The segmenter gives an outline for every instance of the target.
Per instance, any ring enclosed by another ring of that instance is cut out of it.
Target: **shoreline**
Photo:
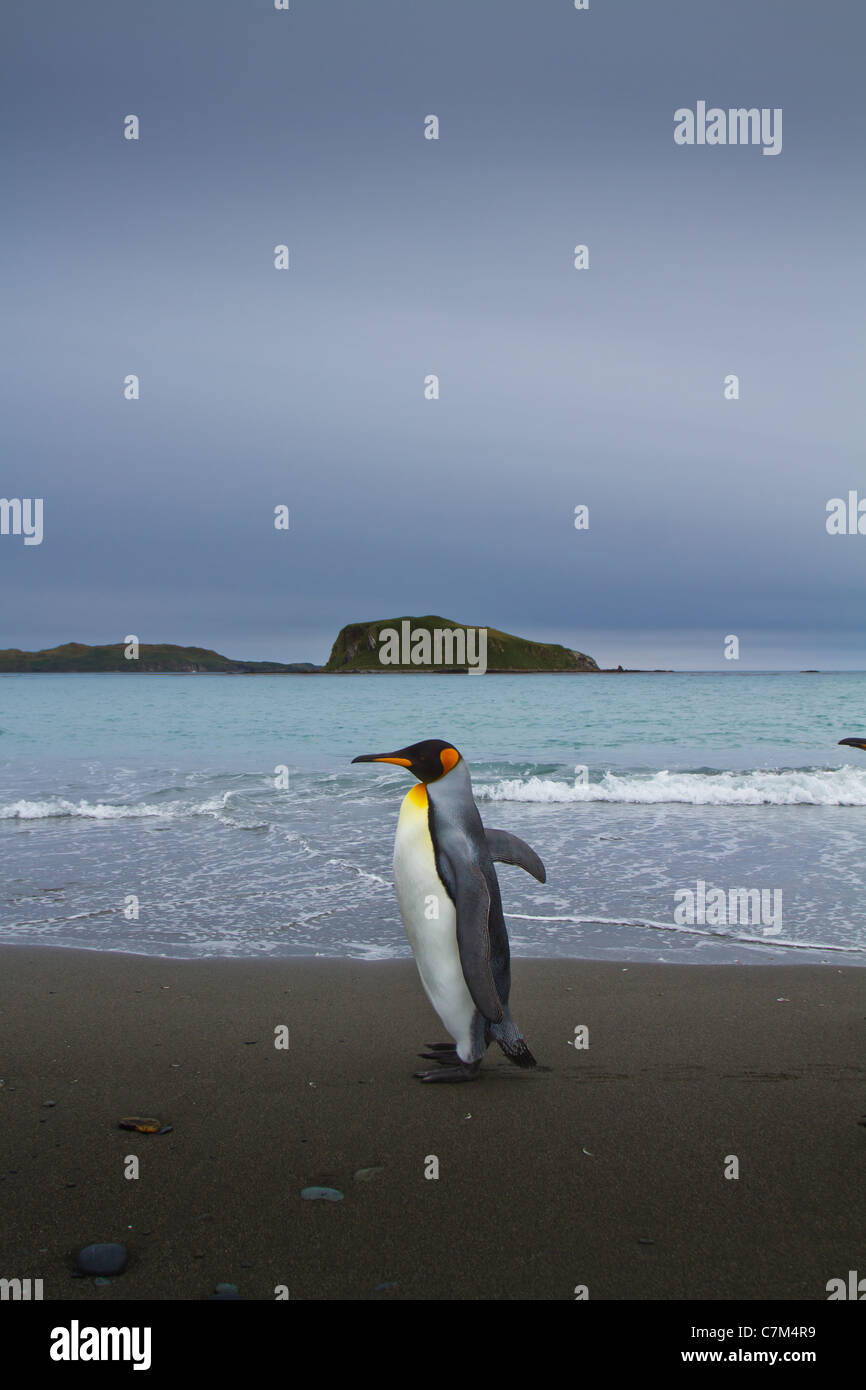
[[[682,965],[515,958],[512,1009],[540,1065],[523,1073],[491,1047],[476,1082],[427,1086],[413,1079],[423,1045],[445,1036],[421,989],[413,961],[170,959],[100,951],[9,945],[0,950],[0,1035],[3,1039],[0,1195],[5,1213],[6,1277],[44,1278],[46,1300],[206,1299],[220,1282],[235,1283],[246,1300],[273,1299],[276,1285],[286,1285],[292,1298],[328,1300],[568,1299],[582,1283],[594,1299],[826,1299],[826,1282],[859,1267],[866,1202],[861,1179],[865,1139],[864,992],[851,968],[829,965]],[[112,1241],[128,1246],[129,1267],[106,1286],[71,1277],[72,1255],[86,1243]],[[153,1115],[174,1128],[166,1135],[139,1135],[116,1128],[127,1115]],[[313,1184],[341,1190],[342,1202],[301,1201],[300,1190]],[[289,1027],[289,1050],[274,1048],[274,1029]],[[578,1026],[589,1028],[589,1049],[571,1046]],[[139,1158],[139,1179],[124,1178],[129,1155]],[[439,1159],[439,1180],[424,1178],[430,1155]],[[723,1176],[730,1155],[740,1162],[738,1180]]]
[[[785,959],[755,960],[748,958],[728,960],[648,960],[630,956],[585,957],[581,956],[530,956],[511,954],[512,973],[524,963],[552,966],[562,964],[568,967],[607,966],[620,969],[654,967],[669,969],[763,969],[866,970],[866,958],[862,959],[847,947],[800,945],[788,942]],[[185,956],[165,955],[102,945],[94,946],[53,944],[49,945],[0,941],[0,967],[4,950],[11,950],[119,957],[188,966],[214,964],[289,967],[295,964],[321,965],[342,964],[369,967],[412,964],[414,960],[410,947],[403,955],[390,957],[265,954],[237,956],[219,955]],[[760,946],[765,943],[753,939],[720,938],[731,945]],[[822,951],[828,951],[841,958],[817,959]]]

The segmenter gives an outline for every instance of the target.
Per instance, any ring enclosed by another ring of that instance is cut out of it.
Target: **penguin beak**
[[[361,755],[352,759],[352,763],[369,762],[385,762],[390,763],[410,769],[412,765],[410,759],[392,754],[385,755]]]
[[[866,750],[866,738],[862,737],[848,737],[839,741],[839,746],[846,745]]]

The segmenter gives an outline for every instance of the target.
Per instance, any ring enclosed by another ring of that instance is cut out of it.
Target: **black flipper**
[[[485,827],[485,836],[492,861],[507,863],[519,866],[542,883],[546,882],[546,871],[541,860],[528,844],[506,831]]]
[[[485,1041],[489,1042],[495,1040],[510,1062],[521,1068],[531,1068],[537,1065],[536,1060],[527,1045],[511,1015],[509,1010],[506,1006],[504,1019],[501,1023],[488,1025],[485,1030]]]
[[[492,1024],[503,1020],[503,1006],[496,988],[490,963],[491,945],[489,916],[491,905],[490,892],[484,875],[479,867],[470,861],[463,860],[459,872],[455,872],[453,862],[450,866],[454,882],[458,948],[464,979],[474,1002],[481,1015]]]

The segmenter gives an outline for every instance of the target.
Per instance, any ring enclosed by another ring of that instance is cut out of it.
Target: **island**
[[[128,644],[89,645],[75,642],[37,651],[0,649],[0,674],[137,672],[144,673],[248,675],[330,675],[406,673],[419,674],[465,674],[472,671],[499,674],[646,674],[628,667],[601,668],[591,656],[563,645],[539,642],[491,628],[474,627],[432,615],[420,617],[407,616],[345,625],[339,632],[324,667],[310,662],[287,663],[231,659],[212,649],[163,643],[139,643],[137,658],[127,657]],[[669,673],[656,669],[653,674]]]
[[[484,650],[484,667],[488,673],[508,673],[599,672],[599,667],[592,657],[561,645],[536,642],[492,628],[475,627],[433,615],[418,617],[404,615],[400,617],[347,625],[339,632],[324,670],[333,674],[368,674],[386,672],[419,673],[464,673],[479,665],[480,648]]]
[[[54,648],[31,652],[14,649],[0,650],[0,673],[68,673],[115,672],[254,674],[309,674],[321,669],[310,663],[285,664],[270,662],[235,661],[209,649],[168,644],[140,644],[137,659],[126,658],[127,643],[93,646],[72,642]]]

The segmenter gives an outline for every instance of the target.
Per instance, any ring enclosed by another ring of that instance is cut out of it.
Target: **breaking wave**
[[[682,803],[696,805],[779,805],[866,806],[866,770],[845,765],[839,769],[789,769],[776,771],[756,770],[745,772],[678,772],[662,771],[650,774],[619,774],[608,771],[599,780],[586,783],[572,782],[534,775],[524,779],[504,779],[474,786],[476,795],[480,801],[554,803],[604,802],[631,804]]]
[[[41,800],[20,800],[0,806],[0,819],[36,820],[67,817],[100,820],[155,817],[175,819],[195,815],[217,815],[225,809],[229,792],[205,801],[196,803],[177,801],[160,804],[149,803],[115,804],[82,800],[74,802],[58,797]]]

